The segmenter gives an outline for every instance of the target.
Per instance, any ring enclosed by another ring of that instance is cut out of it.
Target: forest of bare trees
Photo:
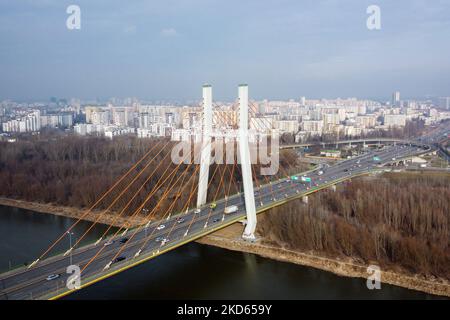
[[[123,174],[148,152],[150,152],[142,163],[137,166],[96,208],[117,212],[125,208],[123,215],[131,215],[148,196],[152,194],[144,208],[150,210],[158,203],[157,214],[164,213],[171,204],[175,203],[170,209],[176,212],[184,208],[187,202],[191,209],[197,198],[189,195],[195,192],[199,173],[195,171],[198,166],[182,164],[175,175],[169,175],[177,166],[172,162],[170,154],[174,143],[164,139],[140,139],[130,136],[118,137],[112,140],[100,137],[84,137],[52,133],[38,136],[32,136],[14,143],[0,142],[0,196],[8,198],[80,208],[88,208]],[[210,202],[216,196],[218,200],[227,192],[234,194],[240,186],[240,169],[236,166],[233,176],[233,184],[229,185],[233,165],[212,165],[210,169],[211,183],[208,190]],[[296,153],[285,149],[280,156],[280,176],[308,169],[304,164],[298,163]],[[258,174],[254,183],[262,184],[268,181]],[[260,172],[258,166],[255,166],[255,175]]]
[[[291,202],[268,212],[260,219],[258,232],[269,242],[296,250],[305,251],[315,251],[330,257],[351,257],[359,259],[366,263],[375,261],[383,267],[401,266],[410,272],[443,277],[450,280],[450,175],[433,173],[421,174],[409,174],[400,173],[386,175],[380,178],[368,177],[355,179],[345,185],[339,186],[336,192],[330,190],[311,195],[307,206],[300,200]]]

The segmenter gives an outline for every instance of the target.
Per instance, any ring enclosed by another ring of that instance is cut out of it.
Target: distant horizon
[[[191,99],[182,101],[174,99],[167,99],[159,100],[128,96],[120,97],[96,98],[63,97],[58,97],[54,96],[46,98],[32,99],[24,99],[22,100],[5,98],[7,99],[0,98],[0,102],[11,101],[15,103],[25,103],[29,104],[36,103],[51,103],[51,99],[55,98],[58,100],[66,100],[69,104],[71,99],[80,100],[80,102],[84,104],[93,103],[97,103],[102,104],[109,103],[111,99],[117,99],[121,100],[130,99],[137,99],[140,103],[161,104],[187,104],[201,101],[201,89],[200,87],[198,99]],[[355,98],[358,100],[364,100],[378,102],[382,103],[391,101],[391,97],[378,98],[374,97],[362,97],[350,96],[346,97],[342,96],[336,97],[312,97],[304,96],[306,100],[332,100],[343,99],[343,100]],[[438,99],[444,97],[450,97],[450,93],[449,95],[437,96],[409,97],[401,97],[400,101],[424,101]],[[250,96],[250,100],[261,102],[265,100],[272,101],[287,101],[292,100],[296,102],[299,102],[302,96],[295,98],[254,98]],[[232,100],[215,99],[213,94],[213,101],[219,102],[230,103],[234,102],[237,98],[237,93],[236,98]]]

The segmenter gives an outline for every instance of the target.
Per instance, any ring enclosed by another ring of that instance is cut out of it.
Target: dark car
[[[117,263],[126,259],[126,257],[122,256],[117,257],[116,259],[114,259],[113,263]]]
[[[184,222],[186,220],[183,218],[179,218],[175,221],[179,224],[180,224]]]
[[[124,244],[125,243],[130,239],[127,238],[122,238],[120,241],[120,243]]]

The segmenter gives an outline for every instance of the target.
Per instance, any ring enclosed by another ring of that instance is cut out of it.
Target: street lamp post
[[[72,265],[72,238],[73,232],[69,232],[69,231],[67,232],[69,236],[69,242],[70,258],[70,265]]]

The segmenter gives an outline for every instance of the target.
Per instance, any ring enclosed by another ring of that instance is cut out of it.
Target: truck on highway
[[[312,179],[310,177],[302,176],[301,179],[302,182],[307,182],[311,183],[312,181]]]
[[[224,213],[226,214],[230,214],[238,211],[238,207],[235,205],[231,205],[233,206],[229,206],[225,208]]]

